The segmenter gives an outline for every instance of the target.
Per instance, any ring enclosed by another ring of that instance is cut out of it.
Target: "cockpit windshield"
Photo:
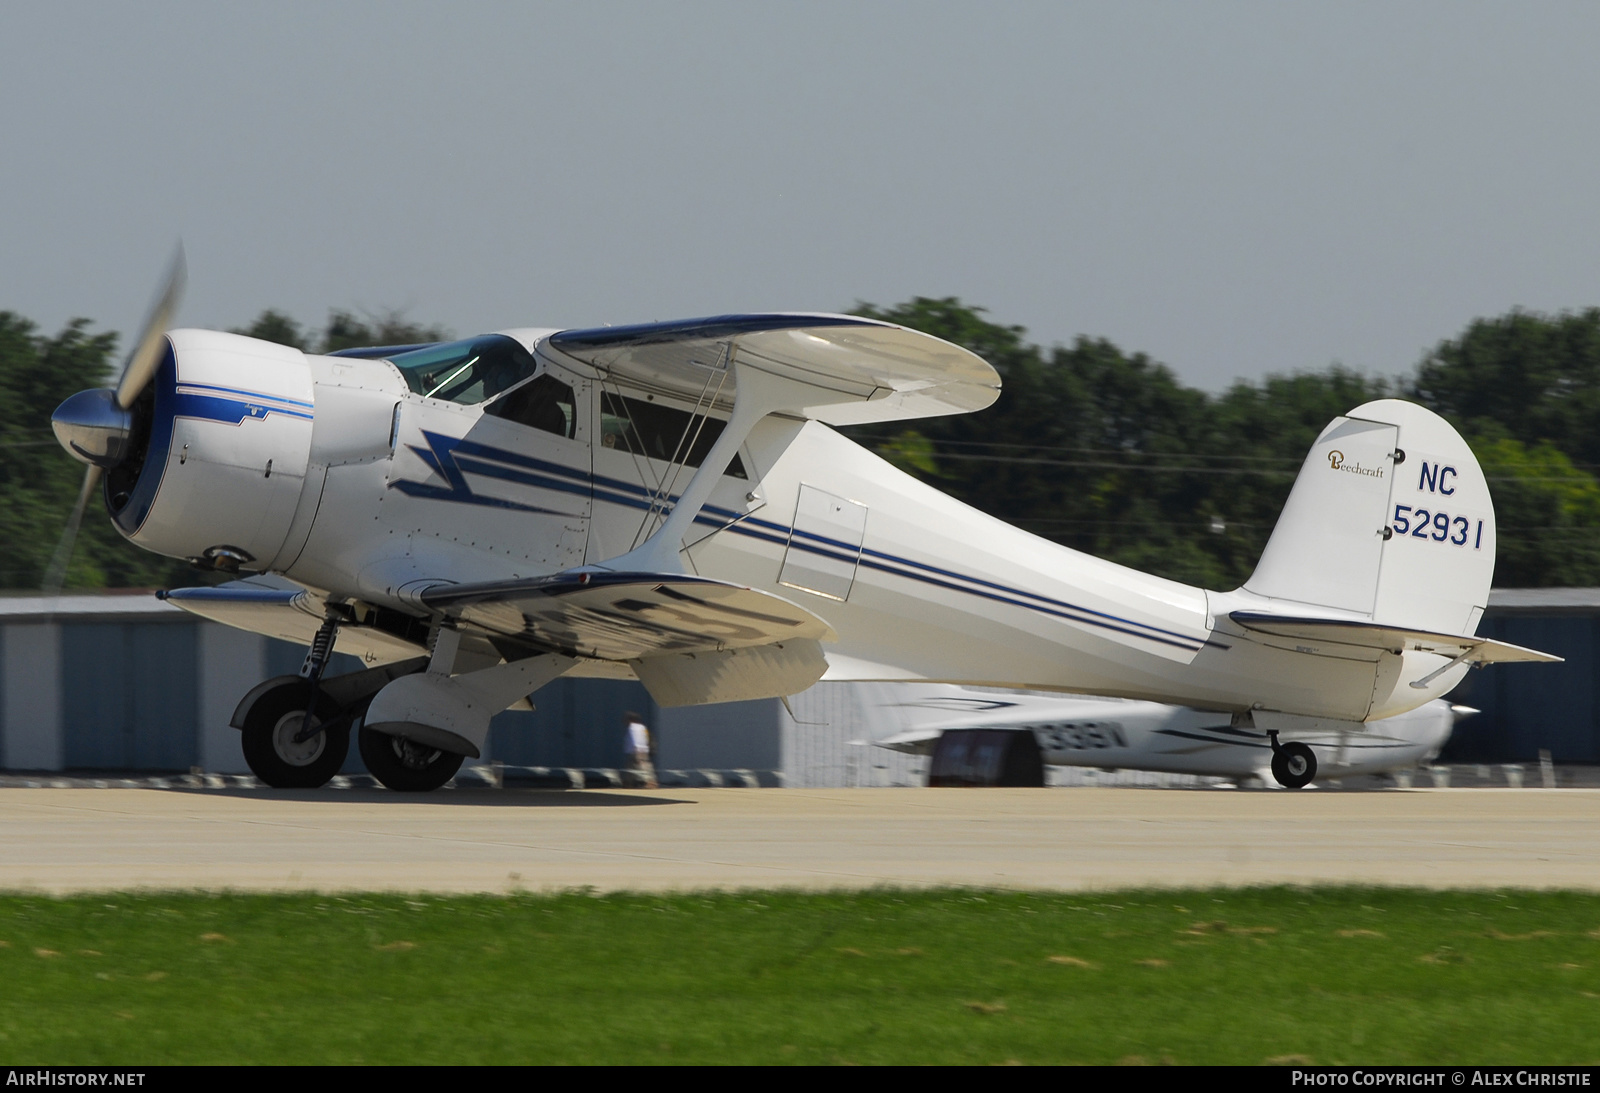
[[[477,404],[502,392],[534,373],[537,367],[533,356],[516,340],[503,335],[489,335],[476,338],[430,346],[395,355],[388,358],[400,371],[410,389],[423,396],[469,405]]]

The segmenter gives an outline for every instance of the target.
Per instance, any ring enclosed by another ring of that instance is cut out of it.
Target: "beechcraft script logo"
[[[1335,449],[1328,453],[1330,468],[1336,471],[1378,478],[1384,478],[1384,471],[1383,467],[1371,468],[1362,466],[1359,461],[1349,462],[1341,451]]]

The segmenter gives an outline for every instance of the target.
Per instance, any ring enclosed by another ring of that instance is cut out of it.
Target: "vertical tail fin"
[[[1313,444],[1257,567],[1243,589],[1262,596],[1362,615],[1382,624],[1456,634],[1472,634],[1486,604],[1495,562],[1495,517],[1486,479],[1466,442],[1447,422],[1427,409],[1401,400],[1376,400],[1330,423]]]

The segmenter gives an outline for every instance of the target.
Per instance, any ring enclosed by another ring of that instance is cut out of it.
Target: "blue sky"
[[[1367,372],[1398,373],[1475,316],[1600,305],[1600,149],[1592,113],[1600,98],[1600,4],[1453,3],[1178,3],[184,4],[5,4],[0,11],[0,304],[53,329],[74,314],[123,331],[137,324],[175,238],[185,241],[191,270],[184,325],[237,326],[271,305],[315,324],[333,307],[405,310],[463,333],[520,325],[595,325],[746,310],[831,310],[922,295],[957,295],[1048,344],[1090,334],[1154,356],[1199,387],[1339,361]]]

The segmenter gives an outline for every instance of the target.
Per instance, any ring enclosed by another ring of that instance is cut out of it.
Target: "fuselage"
[[[122,534],[153,551],[279,573],[319,593],[416,614],[418,590],[437,585],[537,576],[605,562],[644,542],[685,488],[720,421],[695,417],[696,406],[662,391],[619,388],[592,370],[541,355],[515,383],[445,396],[387,360],[318,357],[232,335],[177,330],[145,411],[145,456],[107,478],[107,499]],[[771,592],[809,608],[837,629],[826,679],[921,680],[1097,694],[1232,711],[1259,709],[1356,723],[1413,708],[1450,690],[1467,668],[1451,669],[1417,689],[1407,685],[1447,662],[1433,653],[1342,650],[1336,655],[1248,635],[1225,617],[1230,609],[1273,603],[1243,592],[1216,594],[1139,572],[1043,540],[948,497],[817,422],[771,415],[753,429],[686,537],[682,558],[689,571]],[[528,359],[546,330],[508,331]],[[508,400],[534,381],[543,393],[519,409]]]

